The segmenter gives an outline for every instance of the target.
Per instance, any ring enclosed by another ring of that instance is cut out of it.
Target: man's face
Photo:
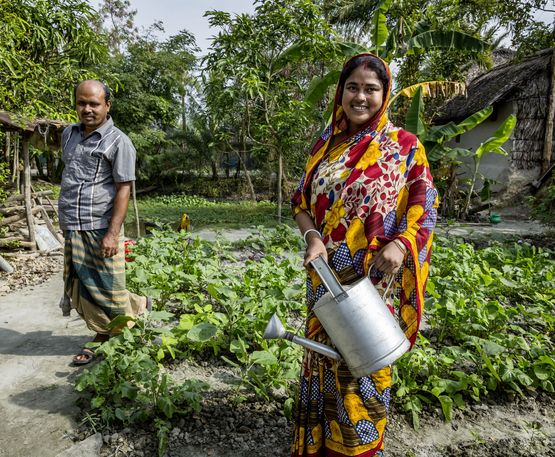
[[[100,83],[93,81],[85,81],[78,86],[76,93],[76,110],[79,118],[84,127],[85,133],[89,134],[101,126],[107,120],[107,116],[111,106],[111,101],[106,102],[104,88]]]

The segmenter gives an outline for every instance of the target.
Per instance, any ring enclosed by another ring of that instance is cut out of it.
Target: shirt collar
[[[96,133],[98,133],[99,134],[101,138],[110,130],[112,129],[114,125],[113,120],[109,114],[106,121],[98,128],[89,135],[87,136],[89,137]],[[74,128],[76,127],[80,133],[83,131],[83,126],[81,122],[77,122],[79,123],[74,124]]]

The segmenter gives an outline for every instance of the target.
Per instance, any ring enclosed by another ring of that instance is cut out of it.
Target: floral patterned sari
[[[388,119],[386,112],[391,83],[384,90],[384,102],[379,112],[359,131],[330,147],[331,137],[346,130],[346,120],[341,107],[340,88],[336,92],[334,115],[331,123],[314,145],[299,186],[292,198],[293,214],[305,211],[310,215],[328,251],[328,262],[342,283],[349,284],[367,274],[374,253],[393,239],[399,239],[407,248],[403,266],[397,276],[397,312],[401,327],[413,346],[419,328],[430,259],[433,231],[436,219],[437,198],[424,149],[414,135],[393,125]],[[390,398],[391,367],[386,367],[366,377],[353,378],[343,361],[337,362],[306,349],[303,362],[292,456],[383,456],[383,441]],[[307,295],[308,313],[305,336],[328,344],[332,343],[312,311],[313,305],[326,291],[318,276],[310,271],[307,280]],[[383,290],[385,277],[373,268],[371,278],[378,289]],[[394,313],[394,294],[383,298]]]

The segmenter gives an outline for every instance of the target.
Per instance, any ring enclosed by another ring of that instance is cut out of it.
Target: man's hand
[[[112,234],[108,231],[102,240],[101,245],[101,256],[105,258],[113,257],[117,254],[118,250],[118,235]]]

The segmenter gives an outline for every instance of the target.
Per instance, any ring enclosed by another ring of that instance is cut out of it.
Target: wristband
[[[303,235],[303,239],[304,239],[306,245],[308,245],[307,236],[308,233],[313,232],[317,233],[320,238],[321,238],[321,235],[319,231],[315,229],[311,228],[307,230],[306,230]]]
[[[407,252],[407,250],[405,246],[400,240],[396,239],[392,240],[392,241],[395,245],[403,254],[404,256]]]

